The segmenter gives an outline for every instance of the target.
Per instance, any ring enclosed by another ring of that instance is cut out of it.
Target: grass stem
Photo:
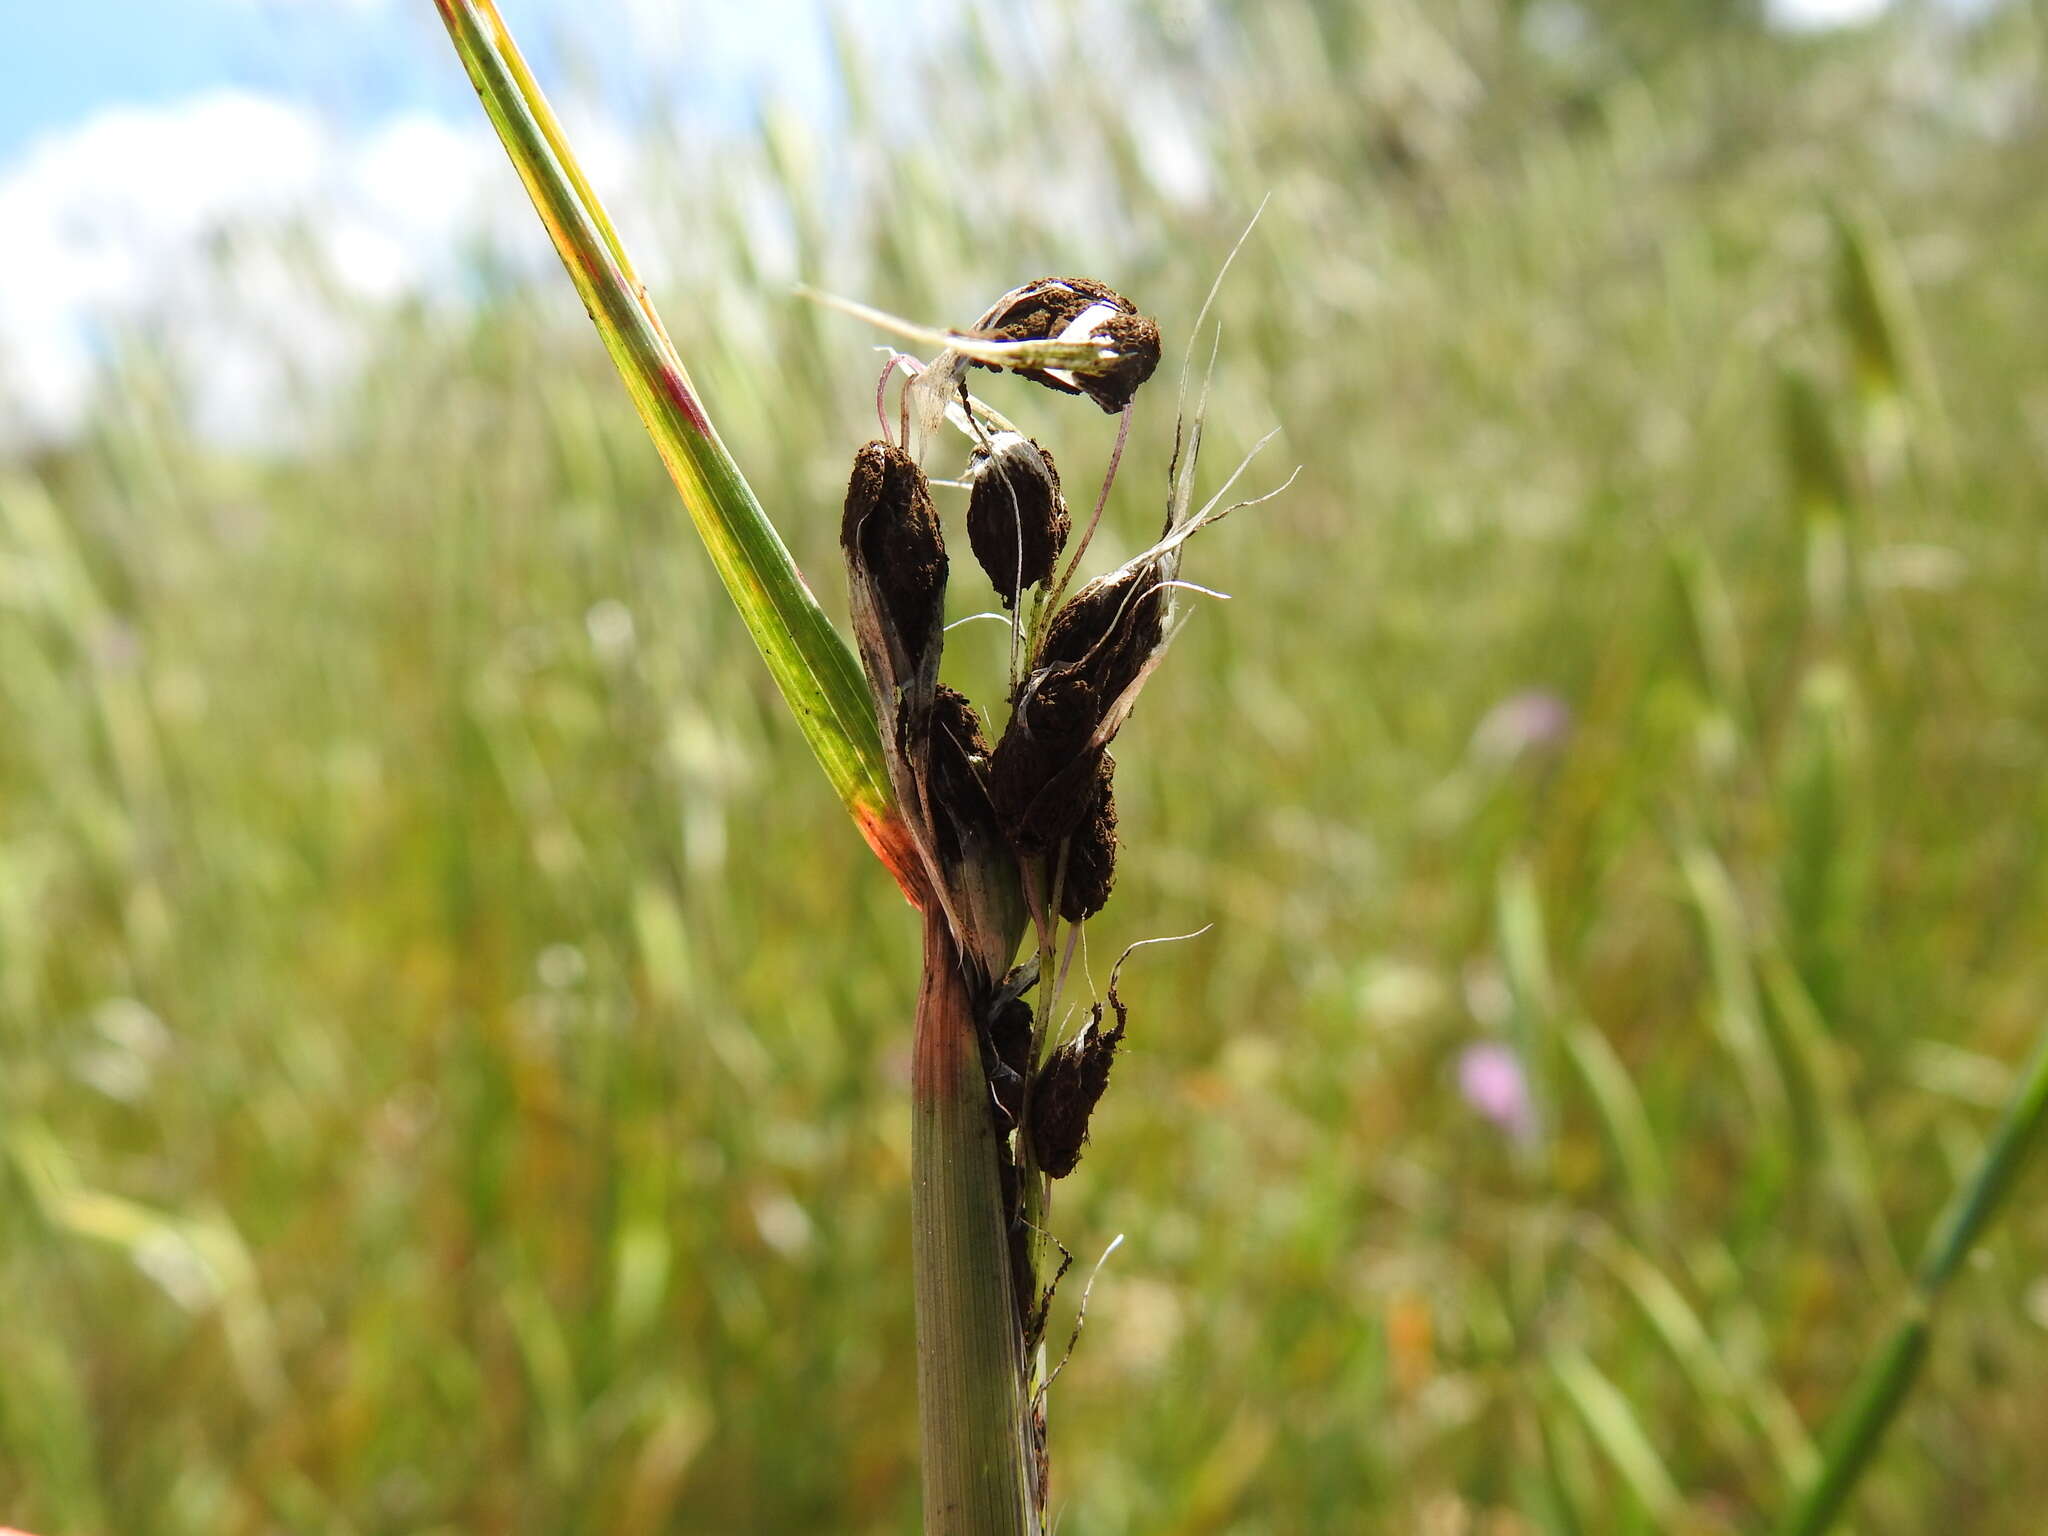
[[[913,1074],[912,1227],[926,1536],[1034,1536],[1037,1532],[1022,1339],[1010,1272],[994,1126],[963,963],[942,915],[935,908],[924,915],[924,977],[917,1010]]]
[[[1821,1467],[1778,1527],[1781,1536],[1822,1536],[1838,1517],[1915,1382],[1929,1352],[1935,1308],[1950,1281],[2003,1204],[2026,1157],[2048,1119],[2048,1036],[2044,1036],[1976,1169],[1933,1232],[1903,1313],[1882,1349],[1870,1360],[1825,1440]]]

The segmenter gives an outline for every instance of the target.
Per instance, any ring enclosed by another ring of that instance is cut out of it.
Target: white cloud
[[[1863,26],[1875,21],[1894,8],[1894,0],[1766,0],[1766,14],[1773,23],[1787,30],[1812,32]],[[2005,0],[1935,0],[1933,14],[1967,23],[1997,8]]]
[[[459,296],[458,270],[482,240],[499,258],[554,275],[545,237],[482,115],[463,91],[447,104],[452,119],[412,110],[354,130],[339,130],[293,95],[222,89],[158,107],[112,106],[0,163],[0,457],[21,442],[64,437],[86,417],[100,366],[123,338],[139,336],[181,371],[181,397],[207,429],[239,441],[275,439],[295,384],[344,377],[366,327],[361,309],[419,294]],[[692,101],[706,117],[682,124],[682,143],[748,117],[757,87],[802,109],[829,109],[833,68],[821,0],[752,0],[738,7],[618,0],[623,28],[597,26],[581,0],[518,0],[530,32],[551,19],[564,35],[601,39],[626,50],[596,56],[662,87],[656,101]],[[556,93],[569,134],[647,279],[657,282],[695,248],[657,219],[665,173],[659,145],[620,131],[618,117],[572,88]],[[223,12],[264,13],[325,32],[381,35],[400,18],[438,33],[430,14],[389,0],[213,0]],[[928,14],[946,14],[938,0],[847,0],[857,14],[888,15],[914,37]],[[1166,180],[1186,179],[1169,141],[1147,147]],[[778,256],[776,229],[755,230],[766,261]]]
[[[1813,31],[1865,24],[1876,19],[1889,9],[1891,0],[1768,0],[1767,10],[1772,22],[1791,30]]]
[[[424,114],[397,115],[363,134],[337,135],[306,109],[261,94],[220,91],[165,108],[105,110],[69,132],[42,138],[0,176],[0,393],[0,441],[59,437],[74,428],[87,405],[97,365],[115,337],[144,331],[189,376],[194,417],[207,430],[231,440],[261,440],[280,429],[279,408],[295,388],[344,371],[353,357],[351,311],[429,289],[450,272],[474,234],[483,229],[516,248],[530,248],[537,237],[503,157],[482,123],[465,130]]]

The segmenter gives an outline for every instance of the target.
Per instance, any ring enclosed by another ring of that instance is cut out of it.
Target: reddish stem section
[[[922,863],[907,822],[894,809],[879,811],[864,809],[855,814],[859,830],[871,849],[892,875],[910,904],[922,912],[933,905]]]
[[[1039,1529],[1024,1352],[1011,1275],[996,1133],[980,1056],[974,997],[946,920],[934,905],[924,912],[924,980],[919,998],[913,1065],[912,1214],[920,1414],[923,1444],[924,1529],[928,1536],[1035,1536]]]
[[[712,430],[709,421],[693,392],[677,370],[664,367],[660,373],[663,389],[689,422],[700,437],[709,438]]]

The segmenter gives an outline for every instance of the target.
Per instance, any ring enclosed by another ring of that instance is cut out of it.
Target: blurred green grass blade
[[[1712,1333],[1675,1283],[1641,1251],[1617,1239],[1594,1249],[1622,1285],[1687,1378],[1701,1406],[1701,1419],[1737,1457],[1747,1455],[1750,1425],[1760,1435],[1787,1482],[1800,1482],[1814,1475],[1821,1461],[1800,1420],[1774,1381],[1753,1369],[1738,1374]]]
[[[870,696],[851,651],[826,618],[774,528],[707,418],[676,352],[643,292],[617,235],[491,0],[435,0],[455,47],[752,637],[828,778],[879,856],[904,880],[915,867],[906,832],[894,807]]]
[[[254,1257],[225,1212],[215,1209],[180,1216],[86,1184],[63,1142],[44,1126],[31,1122],[12,1129],[4,1145],[42,1219],[54,1228],[101,1244],[123,1255],[138,1272],[153,1281],[173,1303],[189,1312],[208,1312],[217,1317],[249,1403],[261,1412],[278,1408],[288,1391],[274,1326],[265,1303]]]
[[[1780,430],[1794,508],[1807,522],[1846,519],[1853,510],[1855,499],[1853,475],[1834,423],[1829,390],[1810,368],[1789,365],[1780,371]]]
[[[1585,1085],[1608,1136],[1626,1186],[1640,1216],[1646,1221],[1662,1216],[1669,1191],[1669,1179],[1650,1119],[1628,1070],[1602,1032],[1582,1020],[1567,1027],[1563,1036],[1566,1054]]]
[[[1720,857],[1702,842],[1692,841],[1679,850],[1679,863],[1706,953],[1716,1032],[1736,1067],[1759,1129],[1768,1131],[1773,1142],[1782,1141],[1789,1118],[1790,1095],[1772,1049],[1751,964],[1751,939],[1736,884]]]
[[[1758,957],[1758,975],[1788,1050],[1797,1061],[1809,1085],[1808,1098],[1841,1208],[1871,1276],[1898,1280],[1904,1269],[1877,1193],[1877,1177],[1865,1132],[1855,1113],[1842,1052],[1778,938],[1767,930]]]
[[[1546,921],[1532,868],[1519,858],[1503,866],[1496,881],[1495,914],[1502,968],[1512,1003],[1514,1041],[1528,1079],[1540,1138],[1547,1141],[1557,1122],[1553,1069],[1557,1012],[1557,991],[1549,960]]]
[[[1556,1434],[1544,1417],[1538,1416],[1534,1425],[1540,1451],[1540,1478],[1531,1477],[1531,1504],[1535,1506],[1537,1526],[1549,1536],[1581,1536],[1586,1527],[1560,1457]]]
[[[1826,1439],[1823,1464],[1778,1528],[1782,1536],[1820,1536],[1834,1524],[1919,1375],[1930,1349],[1935,1308],[1946,1288],[2004,1202],[2048,1118],[2048,1034],[2044,1036],[1970,1181],[1963,1187],[1931,1235],[1917,1275],[1916,1286],[1889,1338],[1863,1371]]]
[[[1833,302],[1855,382],[1860,409],[1863,447],[1878,478],[1887,478],[1902,453],[1908,453],[1943,486],[1954,478],[1953,441],[1926,335],[1903,260],[1877,208],[1862,198],[1829,208],[1836,250]]]
[[[1860,388],[1867,394],[1902,395],[1906,392],[1906,366],[1902,354],[1901,330],[1905,307],[1903,280],[1889,246],[1878,239],[1874,221],[1837,205],[1829,210],[1836,251],[1834,302]]]
[[[1974,1175],[1932,1234],[1918,1276],[1920,1287],[1932,1297],[1941,1293],[2002,1204],[2048,1118],[2048,1033],[2044,1035]]]
[[[1817,1536],[1831,1528],[1858,1480],[1873,1458],[1883,1434],[1904,1399],[1927,1355],[1930,1336],[1930,1317],[1917,1308],[1898,1325],[1880,1353],[1872,1359],[1826,1442],[1824,1464],[1780,1528],[1782,1536]]]
[[[1549,1362],[1552,1376],[1600,1449],[1660,1529],[1672,1529],[1684,1510],[1684,1499],[1623,1392],[1582,1352],[1572,1347],[1554,1351]]]
[[[1741,626],[1722,571],[1709,546],[1695,534],[1689,532],[1674,539],[1666,552],[1684,610],[1690,659],[1699,672],[1701,689],[1746,736],[1755,734],[1755,714],[1745,661]]]

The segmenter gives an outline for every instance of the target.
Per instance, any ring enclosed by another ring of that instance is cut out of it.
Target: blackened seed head
[[[977,452],[966,524],[973,553],[1007,606],[1014,607],[1021,589],[1047,580],[1072,528],[1053,458],[1036,444],[1013,434],[998,437],[994,452]]]
[[[1080,922],[1102,910],[1113,887],[1117,844],[1117,816],[1113,784],[1115,762],[1106,751],[1096,766],[1095,775],[1080,821],[1069,837],[1064,875],[1060,892],[1060,915],[1070,922]]]
[[[1071,756],[1092,732],[1101,719],[1104,701],[1090,678],[1077,668],[1048,669],[1024,698],[1003,739],[1020,730],[1035,740],[1041,747]]]
[[[930,793],[937,812],[933,829],[942,866],[951,867],[960,857],[958,828],[974,828],[993,838],[992,810],[983,772],[990,752],[978,713],[967,696],[943,683],[936,686],[929,720],[931,765]]]
[[[1115,344],[1117,356],[1095,368],[1052,371],[1022,367],[1012,370],[1032,381],[1064,393],[1089,395],[1106,413],[1119,413],[1156,369],[1162,349],[1157,323],[1139,314],[1136,306],[1105,284],[1081,277],[1046,277],[1013,290],[991,306],[974,328],[979,335],[1002,341],[1058,340],[1085,318],[1085,329],[1069,341],[1103,335]]]
[[[990,796],[1006,836],[1020,853],[1034,855],[1043,852],[1068,834],[1083,816],[1095,769],[1087,744],[1102,717],[1102,700],[1086,678],[1069,669],[1043,676],[1014,714],[989,763]]]
[[[1047,668],[1072,668],[1091,682],[1106,708],[1128,687],[1162,638],[1165,603],[1156,566],[1148,564],[1133,572],[1085,587],[1052,618],[1038,663]]]
[[[1038,279],[1005,293],[979,320],[974,328],[979,334],[1001,340],[1041,340],[1053,337],[1091,305],[1106,304],[1124,314],[1136,314],[1136,307],[1106,285],[1089,278],[1053,276]]]
[[[857,451],[844,506],[841,543],[850,558],[857,555],[904,644],[915,646],[940,618],[948,564],[940,526],[922,470],[906,453],[890,444],[876,440]]]
[[[1050,1178],[1063,1178],[1074,1170],[1088,1136],[1090,1115],[1106,1089],[1117,1047],[1124,1034],[1123,1008],[1118,1004],[1118,1023],[1108,1031],[1101,1030],[1102,1005],[1096,1004],[1088,1028],[1049,1057],[1033,1081],[1030,1102],[1030,1130],[1034,1160]]]
[[[1084,749],[1052,773],[1012,823],[1006,823],[1004,829],[1015,849],[1027,855],[1048,852],[1077,829],[1087,815],[1090,792],[1102,748]]]
[[[963,759],[987,757],[989,750],[979,713],[965,694],[945,684],[939,684],[935,691],[931,722],[935,745]]]
[[[1117,356],[1097,371],[1075,374],[1078,387],[1106,413],[1115,414],[1125,409],[1139,388],[1154,374],[1160,360],[1162,347],[1158,326],[1150,318],[1134,314],[1110,318],[1093,333],[1107,336],[1116,344]]]

